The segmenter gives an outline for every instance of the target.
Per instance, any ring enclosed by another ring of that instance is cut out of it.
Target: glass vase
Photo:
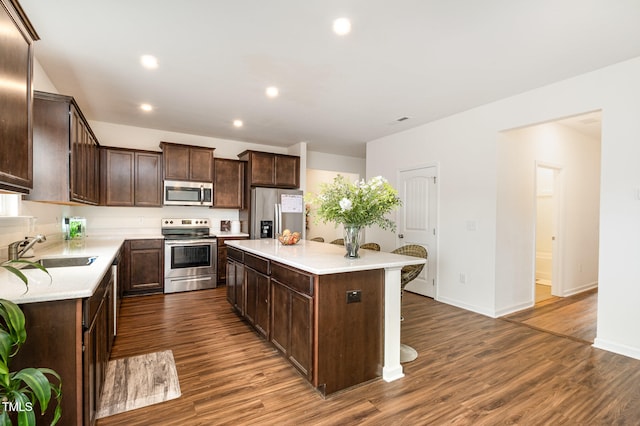
[[[361,238],[362,232],[362,228],[360,225],[350,224],[344,224],[344,244],[346,251],[345,258],[358,258],[359,256],[358,252],[360,247]]]

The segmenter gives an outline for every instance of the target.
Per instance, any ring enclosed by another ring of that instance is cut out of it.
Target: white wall
[[[640,57],[464,112],[414,129],[369,142],[367,146],[367,176],[382,174],[395,184],[399,169],[431,162],[439,163],[439,181],[438,270],[439,300],[494,316],[503,308],[520,302],[520,291],[513,287],[513,274],[510,267],[511,252],[526,249],[517,241],[512,241],[513,232],[520,232],[518,218],[508,214],[510,205],[498,204],[499,193],[498,176],[512,176],[520,172],[507,161],[502,131],[602,109],[601,174],[598,322],[596,346],[640,358],[640,334],[636,332],[634,324],[640,323],[640,311],[637,307],[640,296],[640,261],[640,201],[636,192],[640,187],[640,168],[636,165],[640,154],[640,80]],[[476,220],[477,231],[466,231],[465,220]],[[458,283],[459,271],[467,274],[467,284]],[[394,235],[385,232],[385,238],[394,240]],[[498,290],[508,294],[497,297]]]
[[[366,162],[364,158],[337,155],[311,151],[308,152],[307,167],[310,169],[330,171],[338,172],[344,174],[355,174],[364,177],[366,170]]]

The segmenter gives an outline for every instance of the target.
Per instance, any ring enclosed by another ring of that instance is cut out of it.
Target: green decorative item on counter
[[[13,425],[13,419],[17,419],[18,426],[31,426],[37,424],[35,411],[39,405],[41,414],[45,413],[53,397],[57,401],[51,425],[55,425],[61,417],[62,411],[60,403],[62,396],[61,390],[62,386],[60,377],[54,370],[46,368],[25,368],[16,372],[11,372],[9,366],[10,362],[17,354],[20,348],[27,339],[24,314],[17,304],[0,298],[0,426],[6,426]],[[27,261],[17,260],[3,263],[0,266],[18,277],[28,286],[28,278],[11,264],[18,263],[30,263],[48,273],[41,265]],[[57,384],[51,382],[47,375],[56,379]]]
[[[80,234],[81,236],[81,224],[76,222],[75,222],[70,225],[70,229],[69,234],[70,232],[70,238],[72,239],[77,238]]]

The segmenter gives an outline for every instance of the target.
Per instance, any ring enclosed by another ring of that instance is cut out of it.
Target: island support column
[[[384,297],[385,297],[384,316],[384,359],[382,376],[385,381],[390,382],[398,379],[404,377],[403,369],[400,363],[401,310],[401,267],[395,268],[385,268]]]

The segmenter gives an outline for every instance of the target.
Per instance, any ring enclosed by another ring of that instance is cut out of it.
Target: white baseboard
[[[579,287],[564,291],[562,295],[562,297],[566,297],[570,296],[590,290],[598,287],[598,282],[596,281],[597,282],[588,283],[583,285]]]
[[[526,309],[533,307],[536,304],[533,302],[527,302],[517,305],[513,306],[503,309],[496,311],[496,317],[500,317],[504,316]]]
[[[622,355],[636,359],[640,359],[640,348],[635,348],[602,339],[595,337],[593,347]]]
[[[470,305],[456,300],[443,297],[439,297],[435,300],[444,303],[460,308],[480,314],[490,317],[495,318],[494,312],[485,309],[474,305]]]

